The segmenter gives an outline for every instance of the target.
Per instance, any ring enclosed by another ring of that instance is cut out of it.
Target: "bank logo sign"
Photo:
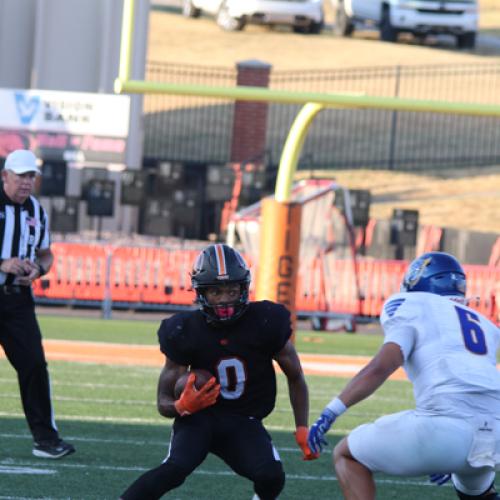
[[[129,130],[130,97],[122,95],[38,90],[0,89],[0,129],[53,132],[60,133],[121,138],[126,138]]]
[[[16,92],[14,93],[17,111],[20,120],[23,125],[29,125],[32,121],[35,115],[40,107],[40,96],[29,96],[22,92]]]

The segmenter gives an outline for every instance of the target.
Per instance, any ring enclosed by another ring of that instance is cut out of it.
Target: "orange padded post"
[[[258,271],[256,289],[256,300],[262,300],[267,299],[284,305],[290,310],[292,317],[292,327],[295,332],[296,312],[295,299],[297,276],[299,264],[301,213],[301,205],[294,203],[284,203],[278,202],[271,198],[267,198],[262,201],[262,218],[263,224],[261,228]]]

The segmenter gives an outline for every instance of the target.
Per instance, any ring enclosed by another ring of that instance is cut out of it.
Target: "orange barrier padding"
[[[500,237],[498,237],[495,243],[492,248],[490,257],[488,265],[495,268],[499,268],[500,266]]]
[[[467,278],[467,296],[469,299],[469,306],[475,309],[496,323],[500,323],[500,319],[497,312],[497,301],[500,296],[500,268],[494,268],[478,265],[463,265]]]
[[[360,260],[359,263],[361,288],[361,292],[363,297],[362,306],[362,316],[375,317],[379,316],[384,302],[391,295],[399,291],[402,280],[407,267],[408,263],[404,261],[392,260],[374,261],[366,260]]]
[[[192,305],[195,298],[195,295],[191,287],[191,273],[194,262],[199,253],[197,250],[178,250],[170,253],[170,263],[169,267],[175,272],[171,272],[171,278],[172,296],[170,300],[173,304]]]
[[[139,247],[122,247],[113,249],[111,256],[110,283],[110,296],[113,301],[126,302],[142,302],[144,294],[152,293],[154,298],[157,295],[160,288],[163,289],[163,271],[165,267],[162,257],[163,251],[157,248]]]
[[[262,224],[260,240],[259,263],[256,286],[256,294],[257,300],[267,299],[285,305],[290,311],[292,315],[292,324],[295,325],[296,307],[295,303],[297,274],[299,267],[300,234],[301,214],[301,205],[294,203],[281,203],[269,198],[262,201]]]
[[[110,275],[111,297],[112,301],[188,305],[192,304],[194,295],[191,289],[190,277],[189,273],[197,253],[196,251],[170,250],[151,247],[122,247],[113,249],[111,257],[111,271]]]
[[[56,299],[91,300],[102,301],[104,297],[106,281],[107,251],[106,246],[59,243],[53,243],[52,248],[55,259],[49,273],[45,276],[39,287],[43,287],[43,297]]]
[[[295,311],[351,314],[378,318],[383,304],[388,297],[399,290],[408,262],[393,260],[372,260],[368,258],[358,258],[358,268],[361,297],[358,296],[352,259],[337,259],[330,253],[323,254],[298,264],[298,248],[300,229],[300,205],[273,204],[265,209],[271,211],[266,220],[271,222],[262,229],[268,241],[261,249],[259,263],[253,263],[248,259],[253,277],[257,272],[256,287],[252,282],[251,299],[267,299],[287,305],[295,319]],[[108,298],[116,302],[186,305],[192,305],[195,297],[191,287],[190,272],[199,250],[168,249],[153,247],[117,247],[63,243],[53,243],[52,248],[55,258],[51,271],[41,280],[34,281],[33,289],[35,296],[50,299],[100,301]],[[500,324],[500,266],[463,265],[467,276],[467,294],[471,306],[496,323]]]
[[[435,226],[423,226],[419,232],[417,247],[416,251],[416,255],[420,255],[424,253],[434,251],[438,251],[440,247],[440,244],[443,232],[442,228]]]
[[[323,258],[317,257],[305,264],[300,265],[297,281],[296,298],[296,309],[303,311],[327,311],[327,306],[325,292],[325,271],[323,267]]]

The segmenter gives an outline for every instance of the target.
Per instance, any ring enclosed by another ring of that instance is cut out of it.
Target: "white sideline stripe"
[[[100,398],[86,398],[76,397],[62,396],[58,396],[56,401],[67,402],[77,402],[81,403],[84,402],[94,404],[124,405],[142,406],[151,407],[155,406],[157,404],[153,399],[149,400],[118,399]],[[12,399],[19,398],[19,393],[6,393],[0,395],[0,399]]]
[[[59,473],[55,470],[51,469],[38,469],[30,467],[10,466],[0,466],[0,474],[13,474],[36,475],[51,475]]]
[[[67,463],[59,463],[54,467],[57,469],[80,469],[97,470],[122,472],[143,472],[150,469],[142,467],[125,467],[101,465],[71,464]],[[423,486],[429,486],[436,487],[432,483],[420,480],[404,479],[376,479],[376,483],[383,484],[414,485]],[[318,481],[337,481],[336,476],[319,476],[296,474],[287,474],[287,479],[297,480]],[[234,472],[230,470],[211,471],[200,469],[194,471],[193,474],[215,476],[237,476]],[[27,462],[17,462],[13,460],[9,460],[9,466],[28,467],[36,467],[37,463]],[[8,498],[22,498],[20,497],[5,497]],[[5,463],[5,460],[0,463]]]
[[[94,422],[108,422],[129,423],[133,424],[137,423],[142,424],[153,424],[157,425],[164,424],[164,420],[159,417],[155,419],[151,418],[136,418],[114,417],[105,417],[97,416],[89,417],[62,415],[57,415],[57,421],[71,421]],[[25,418],[24,413],[18,412],[0,412],[0,417],[6,417]]]
[[[100,422],[102,422],[134,423],[160,425],[166,423],[161,419],[149,419],[109,417],[92,417],[70,416],[58,416],[57,420],[62,421]],[[270,431],[283,431],[294,432],[295,429],[287,426],[271,425],[265,425],[266,429]],[[4,417],[25,418],[24,414],[19,412],[0,412],[0,417]],[[345,428],[335,427],[335,433],[340,434],[346,434],[352,430],[352,428]],[[27,435],[23,437],[31,438],[32,437]]]
[[[338,364],[334,362],[314,362],[302,361],[301,363],[304,370],[312,370],[327,373],[335,372],[340,373],[355,374],[363,367],[359,364]]]
[[[77,383],[67,382],[55,381],[51,384],[54,386],[63,387],[70,387],[77,388],[75,387],[97,389],[101,388],[106,389],[130,389],[130,385],[124,384],[115,384],[95,383],[75,382]],[[17,388],[18,384],[17,380],[13,377],[7,378],[0,377],[0,383],[12,383],[13,386]]]

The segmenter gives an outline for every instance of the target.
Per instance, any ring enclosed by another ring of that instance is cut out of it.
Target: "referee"
[[[47,215],[38,200],[31,194],[35,184],[36,175],[40,173],[35,155],[29,150],[16,150],[7,156],[1,175],[3,184],[0,188],[0,344],[3,348],[8,359],[17,372],[22,403],[27,422],[34,439],[33,455],[42,458],[58,459],[75,451],[74,447],[60,438],[55,422],[52,408],[49,377],[42,342],[41,334],[35,314],[35,306],[30,283],[47,273],[53,261],[53,255],[50,249],[50,239]]]

